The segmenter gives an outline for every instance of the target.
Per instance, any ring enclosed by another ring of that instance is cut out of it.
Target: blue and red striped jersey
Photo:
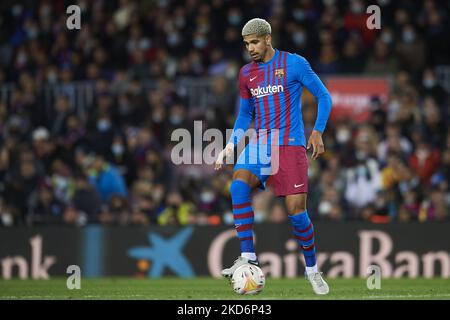
[[[273,144],[286,145],[302,145],[306,147],[306,143],[301,108],[301,93],[304,86],[314,95],[318,103],[318,110],[314,130],[324,132],[331,108],[331,98],[329,92],[304,57],[296,54],[275,50],[275,54],[270,61],[263,63],[252,62],[242,67],[239,76],[240,108],[230,141],[237,144],[254,118],[256,132],[266,129],[269,133],[278,131],[278,136],[272,142]]]

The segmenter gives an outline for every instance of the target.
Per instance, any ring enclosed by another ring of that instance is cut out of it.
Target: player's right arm
[[[225,148],[219,154],[215,164],[216,171],[222,167],[224,158],[232,155],[234,150],[234,146],[237,145],[244,135],[247,129],[248,129],[253,117],[254,105],[251,99],[251,94],[246,84],[245,78],[243,74],[243,68],[241,68],[239,76],[239,91],[240,95],[239,102],[239,113],[235,121],[235,122],[232,134]]]
[[[317,75],[312,69],[308,61],[304,58],[297,55],[296,57],[297,61],[296,65],[298,77],[298,80],[311,92],[318,102],[318,107],[317,116],[314,128],[308,141],[307,148],[308,150],[312,145],[313,149],[312,159],[317,159],[325,150],[322,138],[322,133],[324,132],[330,113],[332,106],[332,102],[331,97],[326,87]]]

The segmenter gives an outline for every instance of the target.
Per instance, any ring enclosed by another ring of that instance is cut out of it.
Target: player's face
[[[261,36],[259,37],[255,35],[246,35],[248,36],[244,36],[243,41],[246,48],[253,61],[258,62],[263,61],[270,43],[270,39],[269,36]]]

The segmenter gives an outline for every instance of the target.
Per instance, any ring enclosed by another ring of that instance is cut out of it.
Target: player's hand
[[[313,149],[312,159],[316,159],[325,151],[324,146],[322,139],[322,135],[321,131],[313,130],[307,144],[307,149],[308,151],[312,145]]]
[[[219,154],[215,164],[215,170],[218,170],[222,168],[224,161],[224,160],[230,156],[232,156],[234,152],[234,144],[232,143],[228,143],[226,146]]]

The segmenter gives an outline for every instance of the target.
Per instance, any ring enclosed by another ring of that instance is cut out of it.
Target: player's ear
[[[269,35],[267,35],[265,41],[266,41],[266,45],[269,45],[271,42],[271,36]]]

